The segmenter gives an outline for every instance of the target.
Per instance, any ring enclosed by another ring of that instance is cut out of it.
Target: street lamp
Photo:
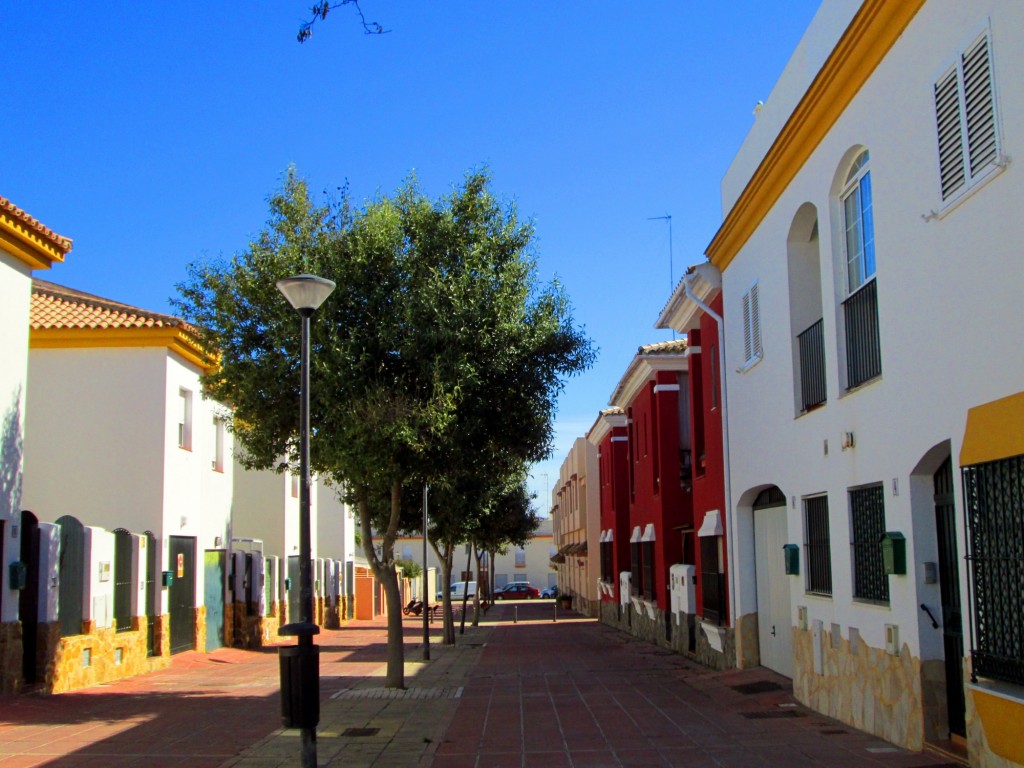
[[[321,631],[313,620],[313,589],[311,555],[310,490],[311,483],[309,450],[310,424],[309,414],[310,384],[309,362],[310,354],[310,321],[312,316],[337,285],[332,281],[306,273],[277,281],[276,286],[301,317],[300,434],[300,539],[299,543],[300,621],[279,627],[279,635],[298,637],[297,645],[280,647],[280,665],[283,725],[287,728],[300,728],[302,736],[301,765],[305,768],[316,768],[317,757],[315,728],[319,721],[319,648],[313,642],[313,636]]]

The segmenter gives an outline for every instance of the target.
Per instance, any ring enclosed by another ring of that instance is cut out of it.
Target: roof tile
[[[173,316],[152,312],[38,279],[33,279],[30,325],[32,329],[59,329],[178,328],[188,331],[193,330],[185,321]]]

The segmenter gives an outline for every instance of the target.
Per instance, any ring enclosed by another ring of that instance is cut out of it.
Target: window
[[[298,498],[300,489],[299,486],[299,476],[295,474],[290,474],[290,494],[292,498]]]
[[[641,544],[642,592],[644,599],[652,601],[657,600],[657,584],[655,576],[655,533],[653,525],[648,524],[645,528]]]
[[[749,366],[761,359],[763,352],[762,347],[760,313],[759,306],[759,285],[756,281],[742,298],[742,309],[744,328],[744,366]],[[713,350],[712,365],[713,369],[717,368]],[[713,391],[714,405],[717,405],[717,399]]]
[[[214,455],[211,463],[213,471],[220,472],[224,472],[224,446],[225,422],[223,418],[214,416],[212,421],[214,433]]]
[[[631,595],[637,597],[642,594],[643,580],[642,559],[640,535],[639,527],[634,527],[630,543],[631,589]]]
[[[875,275],[875,259],[871,186],[871,179],[869,167],[869,154],[866,149],[858,155],[848,172],[844,190],[841,196],[845,237],[845,252],[847,264],[847,294],[852,294]]]
[[[943,202],[949,200],[971,187],[1001,162],[999,137],[997,128],[989,33],[987,29],[964,50],[958,53],[955,63],[939,78],[934,87],[939,163],[940,189]]]
[[[885,603],[889,603],[889,588],[888,577],[885,573],[880,541],[885,531],[884,498],[883,485],[878,485],[850,490],[851,542],[854,582],[853,587],[853,598]]]
[[[526,554],[525,549],[518,547],[514,551],[515,565],[516,568],[526,568]]]
[[[600,556],[601,580],[607,583],[614,583],[614,579],[613,552],[612,548],[613,544],[613,530],[610,529],[602,533],[600,545]]]
[[[722,536],[700,536],[701,572],[700,576],[703,616],[706,621],[721,625],[725,616],[725,578],[723,570],[722,545]]]
[[[831,562],[829,528],[828,505],[827,496],[816,496],[804,500],[804,529],[805,537],[804,544],[807,561],[807,570],[805,586],[807,592],[831,597],[832,591]]]
[[[973,622],[972,655],[972,674],[1024,686],[1024,604],[1020,598],[1024,587],[1024,499],[1020,493],[1024,483],[1024,454],[966,467],[962,471],[967,523],[969,581]]]
[[[191,450],[192,446],[192,391],[180,387],[178,402],[177,433],[178,447],[186,450]]]
[[[881,364],[878,319],[877,292],[874,278],[876,270],[871,181],[868,150],[864,150],[856,158],[847,174],[841,198],[844,233],[844,250],[846,265],[846,284],[848,298],[843,302],[845,327],[847,374],[847,388],[851,389],[881,374]]]

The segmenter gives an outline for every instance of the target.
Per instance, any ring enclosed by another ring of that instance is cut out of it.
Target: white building
[[[1019,504],[1020,469],[1006,469],[1019,499],[985,506],[985,488],[972,498],[966,527],[961,469],[1024,454],[1024,358],[1013,349],[1024,330],[1021,308],[1024,176],[1012,160],[1024,155],[1024,4],[1016,0],[838,0],[823,3],[722,182],[724,221],[706,253],[723,274],[729,442],[737,573],[738,658],[742,664],[764,663],[793,678],[796,697],[814,708],[909,748],[949,738],[967,740],[972,764],[1024,765],[1024,644],[1024,515]],[[793,641],[790,654],[759,648],[758,627],[770,626]],[[758,580],[770,560],[784,557],[781,543],[797,547],[786,577]],[[998,528],[1004,542],[986,535],[986,525]]]
[[[11,584],[10,565],[22,561],[21,529],[23,450],[25,426],[29,323],[32,271],[36,269],[48,269],[55,263],[62,262],[72,246],[71,240],[55,233],[5,198],[0,197],[0,359],[3,363],[0,367],[0,460],[0,692],[16,689],[21,676],[22,656],[22,635],[19,629],[19,606],[21,591]]]
[[[68,514],[87,525],[152,536],[161,583],[145,611],[157,628],[157,652],[214,647],[223,641],[226,557],[231,537],[232,437],[225,427],[227,408],[202,396],[199,376],[213,365],[192,328],[179,319],[37,280],[33,283],[32,298],[23,504],[42,520],[53,522]],[[84,621],[91,619],[88,604]]]

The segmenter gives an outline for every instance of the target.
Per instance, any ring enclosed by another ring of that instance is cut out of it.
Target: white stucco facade
[[[171,570],[167,562],[167,541],[170,535],[195,538],[197,558],[206,549],[226,549],[231,538],[232,442],[230,433],[223,429],[219,444],[225,460],[217,461],[218,427],[214,418],[224,418],[226,408],[202,396],[198,368],[163,347],[102,347],[30,350],[28,407],[34,409],[26,424],[34,434],[24,442],[26,461],[24,507],[50,523],[67,513],[86,524],[112,530],[123,527],[136,534],[152,531],[161,549],[157,570]],[[179,446],[179,420],[183,392],[191,401],[186,447]],[[202,605],[203,569],[196,568],[196,605]]]
[[[0,248],[0,358],[5,362],[0,368],[0,422],[2,454],[0,461],[0,519],[4,524],[4,535],[0,544],[0,565],[6,573],[10,563],[20,559],[20,536],[12,535],[11,528],[18,525],[21,508],[26,381],[28,358],[28,323],[31,286],[31,272],[29,266]],[[13,621],[17,618],[18,592],[9,588],[9,579],[3,578],[3,594],[0,598],[0,623]]]
[[[263,540],[263,554],[286,558],[299,556],[299,477],[288,471],[278,473],[271,470],[247,470],[235,461],[233,512],[234,536],[240,538],[255,538]],[[313,477],[310,499],[311,509],[311,555],[314,560],[320,556],[318,549],[318,536],[319,482]]]
[[[920,605],[940,613],[940,585],[926,576],[926,564],[937,561],[933,475],[950,456],[956,479],[968,408],[1019,392],[1024,381],[1024,360],[1003,346],[1024,333],[1024,317],[1020,309],[1023,176],[1012,160],[1024,153],[1024,4],[1011,0],[927,0],[777,196],[764,206],[764,217],[724,264],[723,281],[732,494],[736,513],[737,616],[759,613],[756,573],[742,564],[755,562],[753,502],[760,492],[774,485],[784,494],[789,541],[801,548],[801,573],[789,578],[791,622],[798,641],[817,624],[826,634],[808,639],[854,655],[861,646],[884,650],[895,626],[900,652],[927,677],[928,662],[943,658],[943,639]],[[985,177],[964,193],[942,202],[934,86],[962,50],[987,30],[990,43],[1000,155]],[[852,162],[865,149],[869,154],[881,375],[849,388],[844,307],[847,296],[847,245],[841,196]],[[823,5],[722,183],[726,219],[822,63],[862,4],[844,1]],[[888,576],[888,602],[855,598],[850,491],[880,485],[885,529],[906,535],[907,574]],[[928,712],[928,682],[919,678],[909,712],[891,710],[892,719],[908,718],[905,727],[864,721],[862,712],[832,710],[832,714],[912,748],[942,732],[942,711]],[[831,557],[831,595],[813,594],[807,588],[805,500],[822,494],[827,498]],[[818,318],[823,319],[826,401],[802,412],[797,335]],[[747,367],[743,301],[757,285],[763,355]],[[814,704],[821,669],[801,671],[797,658],[797,686]],[[961,558],[966,551],[959,480],[952,484],[959,523],[956,543]],[[967,637],[967,576],[963,567],[958,574]],[[870,705],[880,713],[890,704],[875,699]]]

